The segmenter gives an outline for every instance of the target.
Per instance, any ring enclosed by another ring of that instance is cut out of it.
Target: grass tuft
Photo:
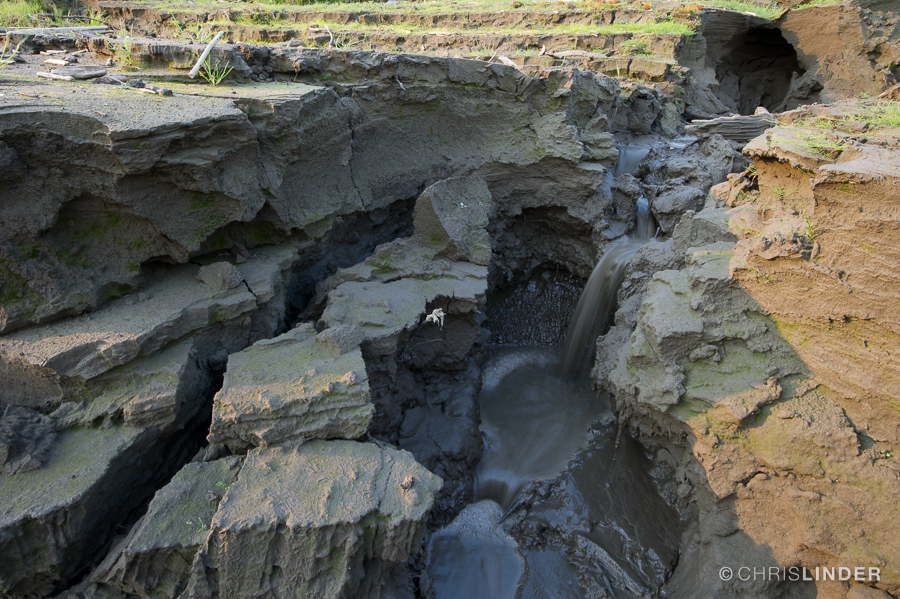
[[[24,40],[19,43],[15,48],[10,48],[11,43],[9,37],[6,37],[0,47],[0,74],[5,68],[5,67],[14,62],[15,56],[18,52]]]
[[[217,86],[232,72],[233,68],[222,64],[218,62],[213,66],[211,63],[209,58],[207,58],[202,65],[199,73],[201,77],[213,86]]]

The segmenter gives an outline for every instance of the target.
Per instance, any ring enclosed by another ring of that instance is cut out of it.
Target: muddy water
[[[624,277],[625,268],[646,240],[630,237],[626,237],[611,244],[592,272],[578,301],[560,357],[560,370],[566,378],[576,378],[579,372],[589,367],[593,352],[589,351],[589,345],[606,326],[614,306],[618,289]]]
[[[480,399],[485,450],[476,474],[475,499],[449,526],[434,535],[429,546],[428,570],[438,599],[557,597],[634,597],[652,595],[663,583],[676,558],[681,528],[676,512],[661,499],[654,476],[661,472],[640,446],[625,434],[616,447],[617,429],[607,396],[592,392],[585,376],[575,380],[560,375],[553,349],[510,347],[497,350],[486,366]]]
[[[651,149],[649,145],[626,145],[619,148],[619,155],[614,170],[614,176],[617,177],[623,174],[633,174],[641,162],[649,153]]]
[[[428,569],[437,598],[482,599],[505,599],[514,597],[525,567],[516,549],[516,543],[500,527],[501,509],[496,503],[486,500],[467,506],[449,526],[433,535],[429,548],[430,558]]]
[[[552,354],[538,349],[514,349],[501,352],[487,365],[484,385],[479,398],[482,420],[481,429],[484,441],[484,452],[476,473],[475,500],[492,499],[505,510],[509,510],[522,487],[531,480],[552,478],[560,473],[585,440],[591,421],[600,415],[592,392],[585,380],[580,384],[559,374]]]
[[[626,266],[640,247],[654,235],[646,199],[640,198],[634,235],[612,243],[599,261],[580,296],[560,355],[555,349],[510,345],[496,350],[484,368],[480,402],[484,451],[476,473],[474,501],[448,526],[434,534],[429,545],[427,569],[438,599],[565,597],[641,597],[654,595],[675,563],[681,528],[676,512],[661,497],[653,475],[662,472],[627,435],[619,440],[608,397],[594,393],[587,379],[593,341],[608,322]],[[516,304],[513,328],[528,331],[541,324],[534,309]],[[554,285],[549,284],[519,298],[522,302],[552,300]],[[639,162],[647,154],[642,149],[633,155],[626,152],[619,158]],[[549,297],[540,297],[544,287]]]
[[[577,451],[586,441],[591,422],[601,415],[611,422],[612,416],[608,406],[599,406],[586,381],[580,386],[562,377],[557,370],[555,352],[545,348],[515,347],[496,351],[484,369],[483,386],[479,398],[481,409],[484,452],[476,473],[475,502],[464,510],[449,526],[435,534],[430,543],[428,568],[438,599],[501,598],[515,597],[527,565],[501,521],[503,515],[516,505],[524,486],[533,480],[554,478],[561,473]]]

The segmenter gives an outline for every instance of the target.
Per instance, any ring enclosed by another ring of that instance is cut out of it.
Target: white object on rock
[[[439,325],[443,329],[445,314],[441,308],[436,308],[431,314],[426,317],[426,322],[432,322]]]

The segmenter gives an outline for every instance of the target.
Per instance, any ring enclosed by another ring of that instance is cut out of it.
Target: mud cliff
[[[599,344],[595,380],[615,394],[619,415],[649,443],[675,443],[682,494],[691,489],[700,499],[699,531],[685,553],[735,568],[754,559],[778,567],[832,568],[850,563],[879,568],[880,577],[873,586],[897,594],[896,536],[890,520],[891,499],[900,489],[899,469],[892,452],[897,443],[895,338],[898,332],[892,305],[896,296],[892,233],[896,226],[897,148],[874,133],[862,143],[855,138],[824,146],[831,134],[815,127],[835,117],[864,120],[866,112],[845,108],[806,108],[781,115],[782,124],[748,143],[743,152],[754,161],[750,170],[714,187],[706,209],[683,216],[669,242],[649,245],[645,251],[666,257],[663,266],[681,265],[678,270],[661,270],[647,278],[636,260],[630,284],[621,293],[616,325]],[[743,583],[736,579],[722,582],[716,596],[777,593],[778,581]],[[844,596],[848,582],[816,581],[818,596]],[[674,589],[690,588],[692,573],[679,568],[669,585]]]

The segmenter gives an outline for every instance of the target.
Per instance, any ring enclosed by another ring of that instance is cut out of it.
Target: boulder
[[[672,233],[673,249],[679,256],[683,256],[689,248],[710,245],[718,242],[737,241],[736,237],[729,228],[729,219],[745,211],[738,209],[725,210],[713,209],[705,209],[695,213],[689,211],[682,216]]]
[[[90,579],[97,584],[108,585],[123,592],[146,598],[165,599],[177,597],[187,584],[192,561],[208,535],[211,521],[222,498],[237,477],[243,463],[243,457],[233,456],[205,463],[190,463],[180,470],[167,485],[157,492],[144,515],[127,536],[92,574]]]
[[[40,468],[50,456],[57,435],[51,419],[33,410],[18,406],[8,406],[0,420],[0,474],[9,475]]]
[[[728,140],[743,145],[760,135],[766,130],[777,125],[777,120],[765,108],[759,108],[754,115],[735,115],[724,117],[718,117],[714,119],[698,119],[693,121],[685,127],[685,134],[705,137],[712,135],[718,135]]]
[[[118,367],[93,380],[66,387],[65,401],[49,417],[12,405],[5,414],[17,416],[12,435],[1,434],[15,466],[22,453],[32,456],[27,465],[40,467],[26,472],[24,467],[0,479],[0,564],[0,587],[14,596],[44,596],[73,582],[117,530],[116,526],[152,496],[198,448],[193,435],[185,433],[195,427],[201,410],[206,404],[211,378],[197,350],[198,338],[188,338],[145,358]],[[0,431],[6,432],[6,416],[0,423]]]
[[[689,185],[673,183],[665,185],[651,201],[651,210],[661,229],[666,234],[671,234],[683,214],[690,210],[698,211],[704,206],[707,194],[699,188]]]
[[[476,177],[460,177],[443,180],[427,188],[417,200],[414,215],[414,238],[421,245],[435,248],[437,255],[456,261],[466,261],[484,266],[488,265],[490,258],[490,245],[486,228],[491,205],[491,195],[484,180]]]
[[[171,345],[155,354],[116,368],[86,384],[73,386],[67,390],[65,400],[51,415],[57,429],[62,430],[79,427],[112,426],[122,423],[129,426],[150,427],[160,430],[184,427],[203,405],[202,391],[210,384],[210,376],[198,363],[197,338],[188,338]]]
[[[378,247],[369,259],[355,266],[340,271],[319,286],[317,301],[326,305],[319,322],[320,328],[324,328],[326,337],[331,338],[338,333],[327,333],[328,328],[345,327],[364,339],[370,352],[385,354],[395,354],[400,333],[416,330],[427,331],[428,338],[416,344],[423,359],[435,366],[457,365],[463,362],[477,335],[477,326],[474,319],[483,304],[487,281],[487,268],[481,265],[451,260],[437,255],[433,247],[420,245],[415,238],[398,240]],[[442,324],[425,322],[426,315],[439,307],[446,315]]]
[[[234,265],[227,262],[217,262],[201,267],[198,272],[197,278],[215,291],[227,291],[235,288],[243,283],[243,278],[241,273]]]
[[[332,343],[319,341],[311,324],[304,324],[272,340],[264,340],[230,357],[223,387],[216,395],[209,438],[211,443],[223,443],[236,451],[288,441],[301,442],[308,439],[357,438],[365,433],[375,410],[369,398],[368,377],[359,347],[343,352]]]
[[[150,355],[173,341],[194,333],[208,333],[223,340],[222,346],[230,352],[245,347],[250,341],[273,334],[283,326],[290,270],[299,259],[298,250],[302,242],[289,242],[282,245],[255,249],[248,260],[238,267],[222,262],[199,268],[193,265],[178,266],[163,272],[140,291],[110,302],[95,312],[18,331],[0,338],[0,375],[7,383],[0,391],[0,407],[12,404],[51,409],[63,400],[64,387],[71,384],[81,384],[140,357]],[[216,333],[222,326],[234,329],[227,335]]]
[[[349,441],[313,441],[300,445],[251,450],[235,483],[230,487],[211,522],[210,531],[193,564],[191,579],[186,591],[190,597],[232,597],[271,596],[289,586],[293,597],[380,597],[380,588],[389,569],[421,550],[424,539],[425,523],[441,482],[404,451]]]
[[[583,159],[589,161],[612,162],[618,158],[618,151],[613,134],[605,131],[598,131],[588,130],[582,132],[579,137],[584,147],[584,152]]]
[[[244,287],[218,293],[196,279],[198,268],[187,264],[147,286],[146,291],[111,302],[94,313],[23,330],[0,338],[0,371],[7,383],[0,391],[0,403],[24,405],[34,407],[52,407],[62,400],[62,385],[67,381],[89,381],[118,366],[154,352],[189,333],[238,319],[257,309],[256,297]]]

